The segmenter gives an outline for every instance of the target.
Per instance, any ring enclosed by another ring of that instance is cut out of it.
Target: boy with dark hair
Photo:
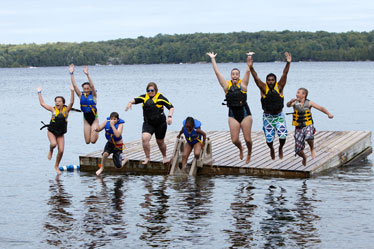
[[[313,160],[316,156],[314,145],[314,136],[315,130],[312,117],[310,110],[313,107],[322,112],[326,114],[331,119],[334,117],[327,109],[307,99],[308,94],[308,90],[304,88],[299,88],[296,95],[296,99],[292,99],[287,103],[287,107],[292,107],[294,108],[292,125],[295,126],[295,132],[294,136],[295,140],[295,154],[296,154],[303,158],[302,163],[306,167],[307,158],[304,152],[305,144],[305,140],[309,144]]]
[[[102,123],[99,127],[94,130],[97,132],[99,132],[105,128],[105,135],[107,140],[108,140],[104,148],[102,156],[102,160],[100,169],[96,171],[96,175],[100,175],[103,171],[105,162],[109,155],[113,153],[113,162],[116,168],[120,169],[127,163],[127,158],[122,159],[122,152],[124,148],[123,140],[121,135],[123,130],[123,124],[125,121],[119,118],[119,114],[116,112],[112,112],[105,122]]]

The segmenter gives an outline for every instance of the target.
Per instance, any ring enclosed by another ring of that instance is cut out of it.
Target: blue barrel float
[[[64,166],[59,166],[59,170],[62,171],[66,171],[71,172],[78,171],[80,170],[80,166],[78,165],[68,165]]]

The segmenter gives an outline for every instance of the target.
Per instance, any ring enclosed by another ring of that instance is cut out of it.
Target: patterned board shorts
[[[263,113],[263,131],[264,131],[267,143],[269,143],[273,142],[275,137],[276,132],[280,140],[281,139],[286,139],[288,133],[284,114],[282,112],[280,113],[275,115]]]
[[[295,130],[294,136],[295,140],[295,154],[296,154],[301,151],[304,150],[305,146],[305,140],[314,140],[315,129],[313,125],[308,125],[308,126],[300,128],[296,127]]]

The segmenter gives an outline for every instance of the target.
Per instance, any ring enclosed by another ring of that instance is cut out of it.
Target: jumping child
[[[194,150],[194,155],[196,159],[199,159],[200,154],[201,150],[205,143],[206,138],[206,134],[205,132],[201,130],[201,122],[191,117],[187,117],[183,122],[183,126],[179,133],[177,137],[178,139],[184,132],[184,135],[187,141],[186,148],[185,146],[182,158],[182,170],[185,171],[187,162],[187,160],[193,148]],[[203,140],[200,139],[203,137]]]
[[[65,105],[65,98],[61,96],[55,96],[55,104],[53,107],[46,104],[43,99],[41,94],[42,88],[38,87],[37,89],[40,105],[44,108],[52,113],[52,117],[49,125],[44,125],[41,129],[48,127],[48,131],[47,135],[50,142],[50,149],[48,155],[48,160],[52,160],[53,151],[56,146],[58,146],[58,153],[56,157],[55,168],[57,174],[61,174],[61,171],[59,169],[59,164],[62,158],[64,150],[64,135],[67,131],[67,121],[68,115],[74,103],[74,90],[72,86],[70,87],[71,93],[71,97],[70,102],[68,106]]]
[[[315,130],[311,113],[311,108],[313,107],[322,112],[326,114],[331,119],[334,117],[327,109],[307,99],[308,94],[308,90],[304,88],[299,88],[296,95],[296,99],[292,99],[287,103],[287,107],[294,107],[293,120],[292,125],[295,126],[295,131],[294,135],[295,141],[295,153],[303,159],[302,163],[305,167],[307,162],[307,157],[304,152],[305,144],[305,140],[309,144],[311,152],[312,158],[313,160],[316,156],[314,145],[314,136]]]
[[[119,114],[116,112],[112,112],[108,118],[97,128],[93,131],[99,132],[105,128],[105,135],[107,140],[108,140],[105,146],[103,151],[101,165],[100,169],[96,171],[96,175],[100,175],[103,171],[105,162],[109,155],[113,153],[113,162],[116,168],[121,168],[127,163],[127,158],[122,159],[122,152],[124,148],[123,140],[121,135],[123,130],[123,124],[125,121],[119,118]]]

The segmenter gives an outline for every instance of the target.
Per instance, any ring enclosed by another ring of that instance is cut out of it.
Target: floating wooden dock
[[[240,138],[244,147],[244,160],[240,160],[238,149],[232,144],[229,131],[212,131],[207,133],[207,137],[209,137],[212,144],[212,150],[213,162],[209,165],[205,165],[197,169],[197,175],[241,175],[264,176],[289,177],[309,177],[318,173],[350,163],[365,157],[372,152],[371,141],[371,132],[361,131],[318,131],[315,135],[315,146],[317,155],[315,159],[311,159],[309,147],[306,143],[305,151],[308,157],[308,162],[306,167],[302,165],[300,157],[294,155],[294,143],[293,132],[290,132],[284,149],[284,156],[281,161],[278,157],[278,143],[277,138],[274,143],[276,154],[276,160],[271,160],[268,146],[266,144],[263,132],[252,132],[253,146],[252,158],[250,164],[245,164],[245,158],[247,153],[242,133]],[[145,157],[142,146],[141,139],[126,143],[126,148],[123,154],[130,160],[123,169],[116,169],[113,164],[111,157],[108,158],[104,172],[136,173],[145,174],[162,174],[167,175],[170,169],[170,165],[162,165],[162,157],[154,138],[151,139],[151,162],[146,165],[141,164]],[[96,171],[101,160],[101,155],[102,151],[98,151],[80,156],[80,171]],[[176,137],[178,132],[168,132],[165,138],[165,142],[167,146],[167,156],[171,159],[176,143]],[[191,164],[193,157],[192,152],[187,163]]]

